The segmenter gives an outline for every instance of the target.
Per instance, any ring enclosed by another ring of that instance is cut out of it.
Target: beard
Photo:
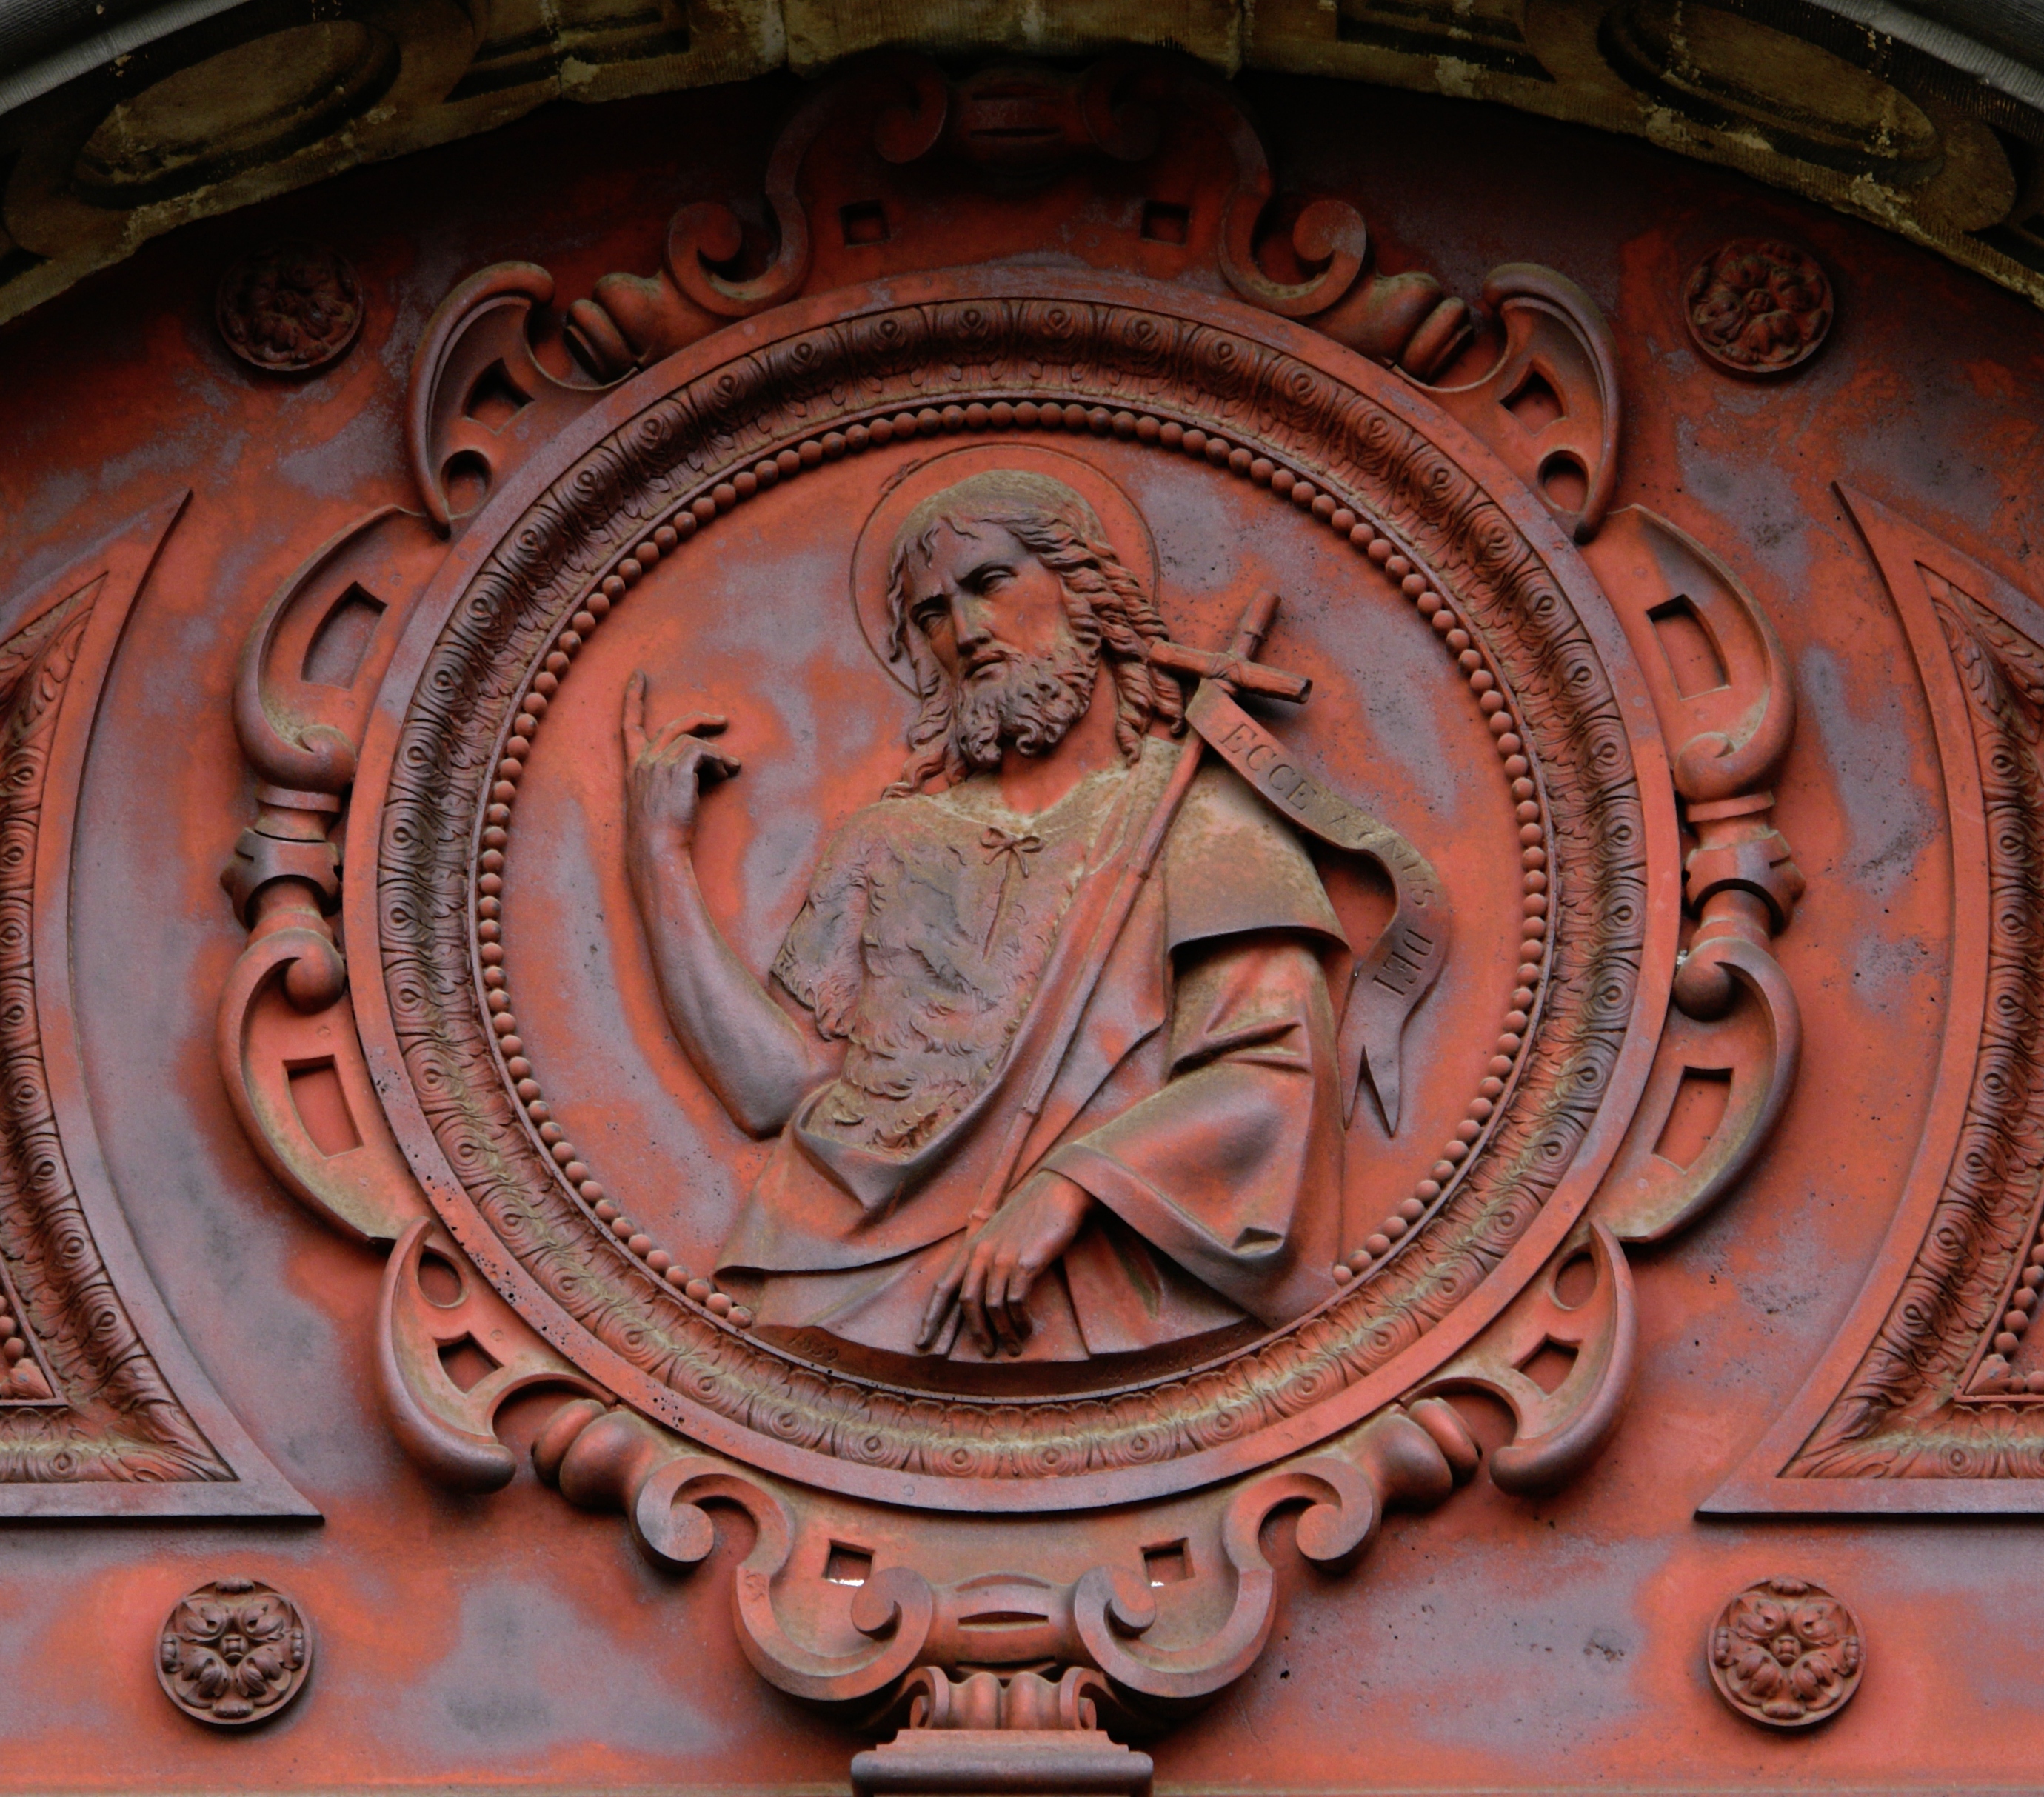
[[[1049,753],[1085,714],[1090,703],[1099,666],[1098,652],[1068,638],[1047,656],[1005,655],[1001,661],[962,679],[955,689],[951,738],[959,756],[970,769],[986,772],[998,767],[1005,747],[1011,745],[1026,756]]]

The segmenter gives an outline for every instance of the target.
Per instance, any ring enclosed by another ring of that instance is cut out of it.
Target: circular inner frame
[[[1520,964],[1485,1076],[1427,1175],[1331,1268],[1338,1286],[1377,1270],[1450,1195],[1498,1115],[1538,1010],[1551,910],[1546,824],[1536,778],[1494,671],[1453,606],[1382,530],[1290,469],[1220,437],[1144,411],[1000,401],[900,413],[801,442],[723,482],[657,525],[590,589],[532,672],[511,720],[479,814],[474,911],[480,991],[507,1084],[515,1091],[540,1146],[594,1218],[659,1276],[736,1328],[750,1327],[751,1310],[687,1267],[622,1210],[557,1122],[517,1028],[504,938],[501,898],[519,787],[532,747],[555,696],[586,640],[654,567],[736,506],[814,468],[898,441],[961,433],[1066,433],[1130,439],[1181,453],[1274,491],[1364,555],[1430,624],[1489,728],[1513,810],[1521,850]]]

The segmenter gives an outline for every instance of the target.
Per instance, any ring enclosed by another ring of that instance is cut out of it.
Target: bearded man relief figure
[[[1415,875],[1435,910],[1371,980],[1341,981],[1358,960],[1275,784],[1251,787],[1213,718],[1268,741],[1225,695],[1239,682],[1302,699],[1307,684],[1249,662],[1277,602],[1259,595],[1229,656],[1173,645],[1156,603],[1078,491],[1043,473],[1001,468],[958,481],[917,503],[893,535],[889,566],[890,651],[911,669],[920,702],[900,779],[836,829],[765,982],[741,965],[707,912],[690,857],[704,785],[740,772],[714,738],[724,719],[688,714],[648,729],[644,676],[630,681],[624,706],[628,875],[670,1022],[691,1062],[739,1126],[774,1146],[717,1258],[717,1283],[750,1301],[761,1336],[805,1346],[821,1334],[877,1367],[1066,1362],[1168,1349],[1189,1359],[1298,1318],[1335,1291],[1346,1119],[1362,1067],[1395,1126],[1397,1033],[1437,972],[1445,944],[1430,869],[1404,843],[1297,775],[1292,802],[1309,828]],[[1188,729],[1187,698],[1175,669],[1204,673]]]

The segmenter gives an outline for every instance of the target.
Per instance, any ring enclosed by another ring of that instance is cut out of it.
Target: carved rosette
[[[347,260],[326,245],[290,240],[248,253],[233,263],[221,277],[216,297],[216,319],[224,341],[238,357],[256,367],[273,372],[300,374],[321,368],[344,355],[359,335],[364,314],[359,279]]]
[[[1835,305],[1830,281],[1810,253],[1785,241],[1740,239],[1723,245],[1693,268],[1684,292],[1685,318],[1692,340],[1704,357],[1727,372],[1753,377],[1779,376],[1806,363],[1820,349],[1831,327]]]
[[[1826,1591],[1798,1578],[1777,1576],[1752,1585],[1729,1599],[1710,1631],[1708,1662],[1713,1683],[1727,1703],[1739,1713],[1767,1726],[1788,1729],[1820,1723],[1838,1712],[1858,1691],[1865,1664],[1865,1650],[1859,1623],[1848,1607]]]
[[[176,1707],[194,1719],[219,1728],[243,1727],[267,1721],[289,1706],[302,1690],[311,1671],[313,1639],[309,1622],[289,1597],[267,1584],[240,1575],[221,1577],[186,1594],[173,1608],[159,1634],[157,1672],[163,1691]]]

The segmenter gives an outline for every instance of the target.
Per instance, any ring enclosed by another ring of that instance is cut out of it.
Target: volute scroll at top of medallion
[[[603,389],[726,326],[802,296],[900,274],[1039,257],[1047,237],[1079,265],[1234,294],[1262,311],[1307,321],[1337,341],[1426,380],[1447,367],[1470,339],[1471,312],[1429,274],[1370,272],[1366,221],[1347,198],[1280,192],[1262,140],[1236,95],[1193,64],[1156,53],[1109,57],[1077,72],[1006,61],[955,80],[921,56],[884,52],[836,73],[794,113],[776,141],[762,180],[771,235],[763,240],[722,196],[690,200],[673,215],[656,271],[610,273],[554,315],[552,277],[532,264],[506,263],[478,272],[448,296],[421,341],[407,398],[407,451],[429,516],[444,530],[467,515],[547,436],[587,407]],[[1602,416],[1615,430],[1615,395],[1591,383],[1586,406],[1566,379],[1550,374],[1570,394],[1566,423],[1539,452],[1553,479],[1593,520],[1610,456],[1575,441]],[[1595,308],[1566,299],[1559,310],[1580,321]],[[1519,382],[1498,399],[1524,411]]]

